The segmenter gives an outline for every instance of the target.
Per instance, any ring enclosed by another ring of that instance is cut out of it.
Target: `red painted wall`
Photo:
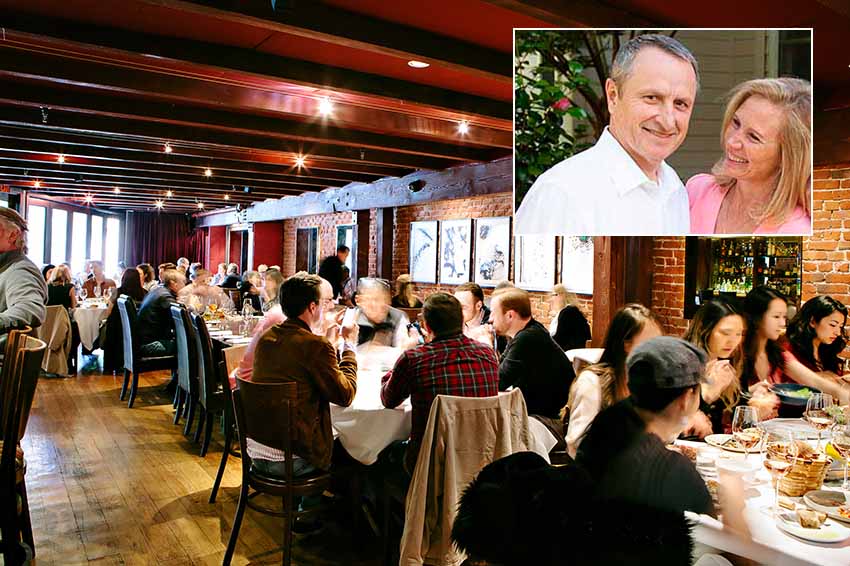
[[[282,266],[283,262],[284,221],[277,221],[275,222],[259,222],[253,224],[254,237],[253,264],[254,269],[261,264]]]
[[[207,256],[208,260],[207,268],[215,272],[219,263],[225,262],[226,230],[226,226],[213,226],[209,228],[208,241],[208,252]]]

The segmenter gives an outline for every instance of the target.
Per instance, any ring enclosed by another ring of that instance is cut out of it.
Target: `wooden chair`
[[[124,400],[127,392],[128,385],[132,375],[132,382],[128,404],[128,408],[132,408],[137,394],[139,374],[151,371],[166,369],[171,369],[173,374],[176,362],[176,356],[143,356],[140,352],[140,345],[134,331],[136,324],[137,313],[135,303],[132,298],[122,294],[117,301],[121,320],[123,336],[123,358],[124,378],[119,400]]]
[[[320,511],[320,507],[299,511],[293,509],[293,497],[320,494],[330,485],[330,474],[321,470],[300,478],[293,475],[292,428],[292,411],[291,402],[297,398],[297,387],[294,382],[280,383],[257,383],[237,378],[238,388],[233,391],[233,404],[242,456],[242,487],[229,542],[222,566],[229,566],[233,555],[246,505],[260,512],[287,518],[284,532],[283,561],[284,566],[289,566],[291,561],[292,526],[296,517],[312,515]],[[252,469],[250,456],[247,451],[247,438],[282,451],[285,459],[285,477],[281,478],[262,475]],[[259,506],[250,501],[257,495],[262,493],[280,497],[283,502],[283,512]]]
[[[229,380],[229,373],[225,361],[220,361],[216,366],[219,376],[219,380],[223,385],[222,391],[228,406],[224,414],[224,446],[217,474],[211,492],[209,499],[209,503],[215,503],[217,494],[229,456],[234,453],[232,449],[233,434],[236,426],[235,417],[233,414],[233,402],[232,393]],[[244,346],[223,349],[226,358],[228,350],[232,350],[238,348],[244,348]]]
[[[242,345],[238,346],[235,346],[223,349],[226,365],[227,376],[232,375],[234,370],[236,369],[244,356],[245,352],[247,349],[247,345]]]
[[[191,317],[195,327],[196,347],[198,360],[199,388],[199,402],[201,409],[198,427],[194,440],[198,441],[201,429],[205,424],[203,440],[200,453],[201,457],[206,456],[213,430],[214,417],[218,414],[222,415],[225,427],[230,419],[225,418],[228,407],[223,389],[229,386],[229,381],[222,382],[219,378],[219,370],[213,359],[213,351],[211,339],[204,318],[194,313]]]
[[[34,557],[35,550],[25,484],[26,465],[19,444],[24,435],[34,397],[43,358],[47,347],[46,342],[21,334],[10,336],[11,348],[7,342],[6,356],[3,371],[3,380],[0,384],[0,398],[2,402],[2,445],[0,449],[0,533],[2,537],[2,549],[4,564],[23,564],[28,558],[20,543],[20,538],[30,548]]]
[[[198,378],[199,372],[195,331],[186,308],[182,305],[174,303],[170,308],[175,327],[177,368],[177,408],[174,418],[174,424],[178,424],[182,413],[186,418],[183,434],[187,436],[190,432],[198,400]]]

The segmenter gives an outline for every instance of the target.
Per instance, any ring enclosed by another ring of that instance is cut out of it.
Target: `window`
[[[91,243],[90,247],[89,258],[95,260],[103,260],[103,217],[92,215],[91,220]]]
[[[44,245],[45,235],[46,210],[43,206],[28,206],[27,220],[28,226],[27,238],[28,252],[29,259],[39,266],[45,263]]]
[[[778,76],[792,76],[811,81],[811,54],[812,36],[810,30],[787,30],[779,32],[779,45]]]
[[[51,240],[50,263],[58,265],[66,261],[67,257],[67,252],[66,248],[67,242],[68,212],[60,209],[53,209],[51,219]]]
[[[88,221],[88,215],[84,213],[74,212],[72,216],[71,262],[72,273],[81,273],[85,267]]]
[[[112,274],[116,272],[120,252],[119,248],[120,242],[120,220],[111,216],[106,221],[106,247],[104,261],[107,274]]]

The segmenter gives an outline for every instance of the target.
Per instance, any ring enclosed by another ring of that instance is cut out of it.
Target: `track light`
[[[333,109],[333,104],[328,97],[323,97],[319,102],[319,107],[318,109],[320,114],[324,116],[328,116],[332,113]]]
[[[466,135],[469,131],[469,122],[465,120],[462,120],[458,125],[458,132],[462,135]]]
[[[164,144],[163,151],[168,154],[172,152],[173,150],[170,144],[170,143],[167,142]]]

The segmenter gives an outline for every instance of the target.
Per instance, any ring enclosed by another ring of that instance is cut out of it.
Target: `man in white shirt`
[[[607,235],[680,235],[689,233],[689,214],[687,193],[677,173],[663,161],[676,150],[685,139],[698,87],[698,69],[696,59],[680,42],[668,36],[652,34],[636,37],[619,49],[605,86],[611,121],[594,147],[558,163],[539,177],[525,197],[515,216],[516,234]]]

